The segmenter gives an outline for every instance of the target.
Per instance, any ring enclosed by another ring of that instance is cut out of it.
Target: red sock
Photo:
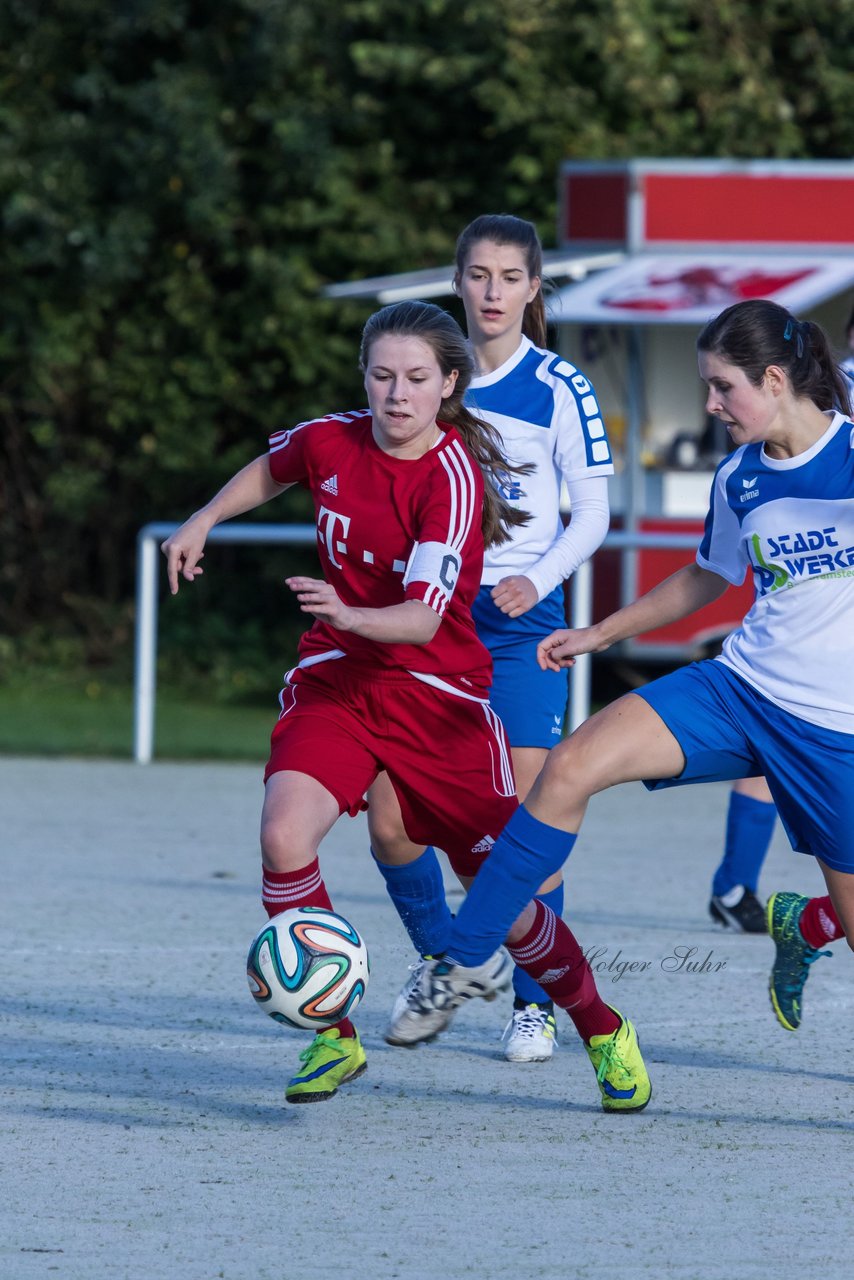
[[[319,862],[316,857],[312,863],[293,872],[274,872],[263,866],[262,873],[262,900],[269,917],[298,906],[314,906],[333,910],[332,904],[320,873]],[[327,1030],[337,1029],[342,1037],[353,1037],[357,1033],[350,1019],[344,1019]]]
[[[534,903],[536,914],[531,930],[518,942],[507,948],[515,963],[540,984],[555,1003],[566,1011],[582,1038],[587,1042],[593,1035],[610,1035],[620,1027],[621,1019],[601,999],[596,988],[594,977],[577,941],[567,925],[545,904],[535,898]]]
[[[799,922],[799,927],[804,940],[813,948],[820,949],[828,943],[845,935],[829,897],[811,898],[802,912]]]
[[[304,906],[322,907],[332,910],[332,904],[320,873],[319,862],[316,857],[311,864],[292,872],[274,872],[263,866],[262,873],[262,902],[270,917],[295,907]]]

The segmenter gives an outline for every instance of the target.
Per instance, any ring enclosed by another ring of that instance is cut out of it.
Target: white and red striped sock
[[[319,861],[316,857],[311,864],[292,872],[274,872],[266,867],[262,867],[262,902],[270,917],[295,907],[310,906],[334,910],[319,869]],[[353,1037],[357,1033],[350,1019],[344,1019],[335,1025],[342,1037]]]
[[[515,944],[506,946],[511,958],[544,989],[550,998],[569,1015],[582,1039],[588,1041],[594,1035],[610,1035],[621,1026],[619,1017],[599,996],[593,975],[577,941],[568,926],[545,904],[534,898],[536,913],[533,925],[527,934]]]
[[[332,910],[332,904],[320,873],[319,862],[316,857],[311,864],[291,872],[275,872],[263,866],[262,891],[262,902],[270,917],[295,907],[306,906],[323,907]]]

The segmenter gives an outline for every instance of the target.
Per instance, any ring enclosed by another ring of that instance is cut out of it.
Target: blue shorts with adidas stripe
[[[680,744],[686,761],[685,768],[676,778],[644,782],[650,791],[691,783],[765,775],[793,849],[816,856],[833,869],[854,874],[854,736],[813,724],[773,704],[720,660],[708,660],[685,667],[635,690],[657,713]]]
[[[567,626],[563,590],[561,585],[519,618],[511,619],[497,608],[491,597],[492,586],[482,586],[471,610],[479,637],[489,650],[493,660],[493,681],[489,696],[491,705],[502,720],[511,747],[533,747],[550,748],[561,740],[568,694],[568,672],[543,672],[537,663],[536,651],[539,641],[554,630]]]

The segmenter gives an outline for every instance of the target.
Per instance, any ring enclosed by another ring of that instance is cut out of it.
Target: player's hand
[[[502,579],[494,586],[490,594],[497,607],[510,618],[518,617],[530,610],[538,601],[538,592],[531,580],[523,575],[513,575]]]
[[[167,560],[167,576],[171,594],[175,595],[179,587],[179,580],[182,576],[189,583],[204,572],[198,563],[204,556],[203,550],[210,527],[210,522],[197,514],[191,517],[177,530],[161,543],[161,549]]]
[[[537,646],[537,660],[542,670],[559,671],[574,665],[576,656],[592,652],[596,652],[608,647],[607,643],[603,643],[599,635],[597,626],[587,628],[573,629],[559,629],[543,639]]]
[[[350,629],[356,619],[356,611],[342,602],[334,588],[325,581],[306,577],[290,577],[285,579],[286,585],[294,592],[300,605],[301,611],[309,613],[339,630],[345,631]]]

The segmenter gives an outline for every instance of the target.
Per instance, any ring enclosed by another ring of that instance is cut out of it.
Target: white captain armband
[[[423,597],[424,602],[441,614],[453,594],[462,564],[460,551],[449,544],[437,542],[415,543],[403,579],[404,588],[413,582],[426,583],[427,587]]]

